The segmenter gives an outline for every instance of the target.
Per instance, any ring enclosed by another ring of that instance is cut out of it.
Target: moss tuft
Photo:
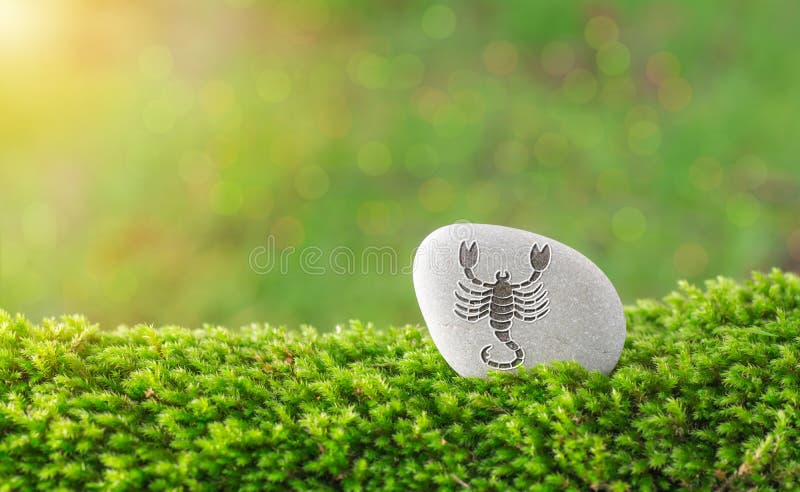
[[[197,330],[137,326],[104,333],[78,315],[36,324],[0,311],[0,489],[100,488],[105,489],[357,489],[459,488],[528,489],[535,485],[548,489],[800,488],[800,277],[775,271],[742,285],[723,278],[708,282],[704,291],[686,283],[662,302],[642,301],[627,310],[629,336],[618,367],[609,378],[567,362],[482,380],[459,378],[451,371],[421,328],[411,326],[381,330],[356,322],[329,335],[307,328],[295,333],[256,324],[232,331],[210,325]]]

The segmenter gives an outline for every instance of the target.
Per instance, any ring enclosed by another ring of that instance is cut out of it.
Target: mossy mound
[[[358,323],[324,336],[309,328],[296,333],[254,324],[236,331],[210,326],[200,329],[133,327],[104,333],[77,315],[35,324],[0,311],[0,489],[315,489],[543,489],[800,488],[800,277],[775,271],[743,285],[723,278],[708,282],[705,291],[685,284],[663,302],[643,301],[627,309],[628,338],[617,369],[608,377],[565,363],[480,380],[458,378],[439,355],[423,328],[409,326],[382,330]]]

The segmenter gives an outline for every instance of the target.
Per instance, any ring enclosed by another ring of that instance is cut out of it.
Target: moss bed
[[[0,310],[0,489],[186,489],[190,490],[381,489],[652,489],[798,489],[800,483],[800,278],[777,270],[742,284],[721,277],[706,283],[704,290],[684,283],[661,302],[645,300],[627,308],[628,336],[618,367],[610,376],[583,371],[576,363],[559,363],[482,380],[458,378],[438,353],[423,327],[377,328],[357,322],[323,335],[310,328],[292,331],[257,324],[233,330],[208,325],[200,329],[139,326],[103,331],[79,315],[45,320],[39,325]]]

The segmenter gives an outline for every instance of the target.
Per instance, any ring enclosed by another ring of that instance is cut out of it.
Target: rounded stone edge
[[[530,231],[502,225],[477,223],[454,223],[437,227],[423,238],[416,250],[412,264],[412,281],[418,305],[422,312],[417,283],[417,270],[421,256],[425,249],[422,247],[441,231],[462,226],[477,226],[504,229],[516,233],[521,232],[541,237],[554,242],[576,254],[595,268],[612,289],[616,306],[616,310],[620,317],[621,335],[621,341],[617,356],[609,368],[585,369],[589,371],[596,371],[608,376],[616,369],[627,341],[627,317],[625,313],[623,304],[616,287],[606,272],[590,258],[578,250],[554,238]],[[460,372],[441,354],[441,351],[437,345],[437,350],[451,369],[461,377],[475,377],[487,379],[490,373],[495,371],[487,370],[483,375],[465,375]],[[432,336],[429,325],[430,324],[421,311],[427,332]],[[533,366],[529,367],[525,366],[529,371]],[[515,373],[518,368],[510,371]]]

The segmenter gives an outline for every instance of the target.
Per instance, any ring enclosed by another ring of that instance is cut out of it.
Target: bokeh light
[[[453,2],[357,5],[349,2],[260,2],[244,0],[160,7],[144,2],[36,1],[0,0],[0,181],[5,184],[0,215],[0,308],[39,317],[79,311],[108,327],[121,323],[235,324],[263,321],[295,327],[306,322],[327,329],[351,318],[398,324],[421,321],[408,275],[368,272],[362,275],[306,275],[299,266],[303,247],[350,250],[357,256],[368,247],[391,247],[403,264],[426,233],[456,219],[502,224],[546,234],[585,253],[610,275],[625,302],[664,294],[682,277],[694,282],[720,274],[744,277],[753,269],[800,269],[800,169],[797,165],[800,65],[796,62],[791,11],[779,19],[756,3],[725,10],[704,2],[672,7],[661,2],[638,5]],[[285,273],[260,274],[249,268],[250,253],[273,237],[277,248],[297,248],[285,258]]]
[[[646,74],[650,82],[657,85],[668,79],[674,79],[680,77],[680,62],[674,54],[665,51],[661,51],[652,55],[647,61],[646,68]]]
[[[483,60],[486,67],[489,72],[496,75],[507,75],[513,72],[517,65],[519,56],[516,48],[511,42],[505,41],[493,41],[486,46],[483,53]]]
[[[426,35],[433,39],[443,39],[448,37],[454,32],[457,23],[455,14],[452,9],[445,5],[433,5],[426,10],[422,17],[422,28]]]
[[[603,49],[617,42],[619,37],[619,29],[616,23],[612,18],[603,15],[591,18],[587,23],[584,32],[586,42],[592,47],[598,50]]]
[[[658,98],[662,107],[670,111],[679,111],[685,108],[691,100],[692,94],[692,88],[686,80],[679,78],[670,78],[661,82],[658,91]]]
[[[635,241],[641,238],[645,233],[647,226],[647,222],[643,213],[637,207],[625,207],[615,212],[612,218],[612,226],[614,234],[617,238],[623,241]]]
[[[640,120],[631,123],[628,129],[628,144],[629,148],[634,154],[641,155],[653,155],[658,151],[661,143],[661,132],[660,128],[655,122]]]
[[[607,75],[622,75],[628,70],[630,63],[630,53],[627,47],[623,43],[615,42],[605,45],[599,49],[596,56],[596,63],[600,70]]]

